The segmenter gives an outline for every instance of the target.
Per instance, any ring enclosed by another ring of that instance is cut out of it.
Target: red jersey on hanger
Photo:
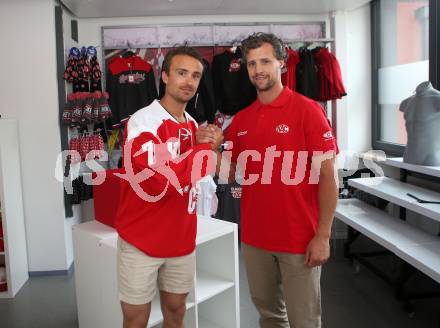
[[[342,76],[339,63],[334,55],[326,48],[321,48],[314,53],[315,63],[318,69],[319,83],[319,94],[317,100],[322,101],[326,101],[335,99],[339,99],[347,94],[346,93],[342,80]]]
[[[295,50],[288,48],[287,51],[287,57],[285,70],[283,72],[281,76],[283,86],[287,86],[288,87],[292,90],[296,90],[296,65],[299,63],[300,59],[298,54]]]

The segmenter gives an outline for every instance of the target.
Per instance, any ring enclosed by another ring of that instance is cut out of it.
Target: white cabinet
[[[23,285],[28,280],[28,268],[26,242],[22,195],[21,172],[17,126],[17,121],[10,119],[0,119],[0,209],[3,231],[4,251],[0,253],[0,266],[5,266],[7,285],[7,291],[0,293],[0,298],[13,298]]]
[[[239,291],[237,229],[236,224],[203,217],[198,217],[198,225],[196,259],[196,275],[194,288],[187,298],[187,311],[185,317],[185,327],[212,328],[216,327],[233,328],[239,327]],[[122,326],[122,316],[117,293],[117,262],[116,258],[117,234],[114,229],[96,221],[74,225],[75,278],[78,310],[79,328],[118,328]],[[149,327],[159,327],[163,320],[158,296],[153,301],[149,323]]]

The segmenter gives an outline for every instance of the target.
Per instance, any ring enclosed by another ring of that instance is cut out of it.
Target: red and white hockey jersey
[[[197,190],[194,183],[206,174],[206,165],[202,165],[204,155],[211,154],[210,145],[206,144],[195,145],[195,133],[198,125],[189,114],[185,113],[186,123],[179,123],[155,100],[152,104],[139,110],[131,116],[126,127],[126,140],[124,145],[123,158],[125,174],[121,175],[121,195],[115,225],[120,237],[148,255],[155,257],[174,257],[181,256],[191,253],[195,248],[196,229],[197,225],[196,216]]]

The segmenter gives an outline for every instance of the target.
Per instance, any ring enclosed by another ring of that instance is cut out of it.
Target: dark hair
[[[279,60],[284,60],[286,57],[286,51],[283,42],[277,37],[274,34],[270,33],[257,32],[250,35],[242,41],[242,58],[245,63],[246,59],[249,50],[255,49],[261,47],[265,43],[271,44],[274,50],[274,56]]]
[[[202,56],[200,54],[197,50],[191,47],[185,46],[181,46],[169,51],[166,55],[162,66],[162,71],[165,71],[168,75],[169,73],[171,62],[173,57],[179,55],[184,55],[192,57],[199,61],[202,65],[204,65]]]

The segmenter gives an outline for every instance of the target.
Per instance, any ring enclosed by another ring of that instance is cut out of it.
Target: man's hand
[[[216,131],[212,127],[208,125],[208,126],[199,126],[196,132],[196,144],[209,143],[214,143],[215,141],[214,131]]]
[[[212,149],[214,150],[218,150],[220,146],[223,142],[224,141],[224,137],[222,129],[215,125],[210,125],[214,130],[214,135],[215,141],[212,145]]]
[[[310,242],[307,247],[305,255],[304,264],[308,267],[313,267],[318,266],[323,264],[329,259],[330,253],[329,238],[325,236],[316,235]]]
[[[224,138],[222,130],[218,127],[214,125],[208,124],[210,125],[199,127],[197,131],[196,132],[196,143],[199,144],[204,143],[208,143],[211,145],[211,149],[213,150],[217,150],[224,140]]]

